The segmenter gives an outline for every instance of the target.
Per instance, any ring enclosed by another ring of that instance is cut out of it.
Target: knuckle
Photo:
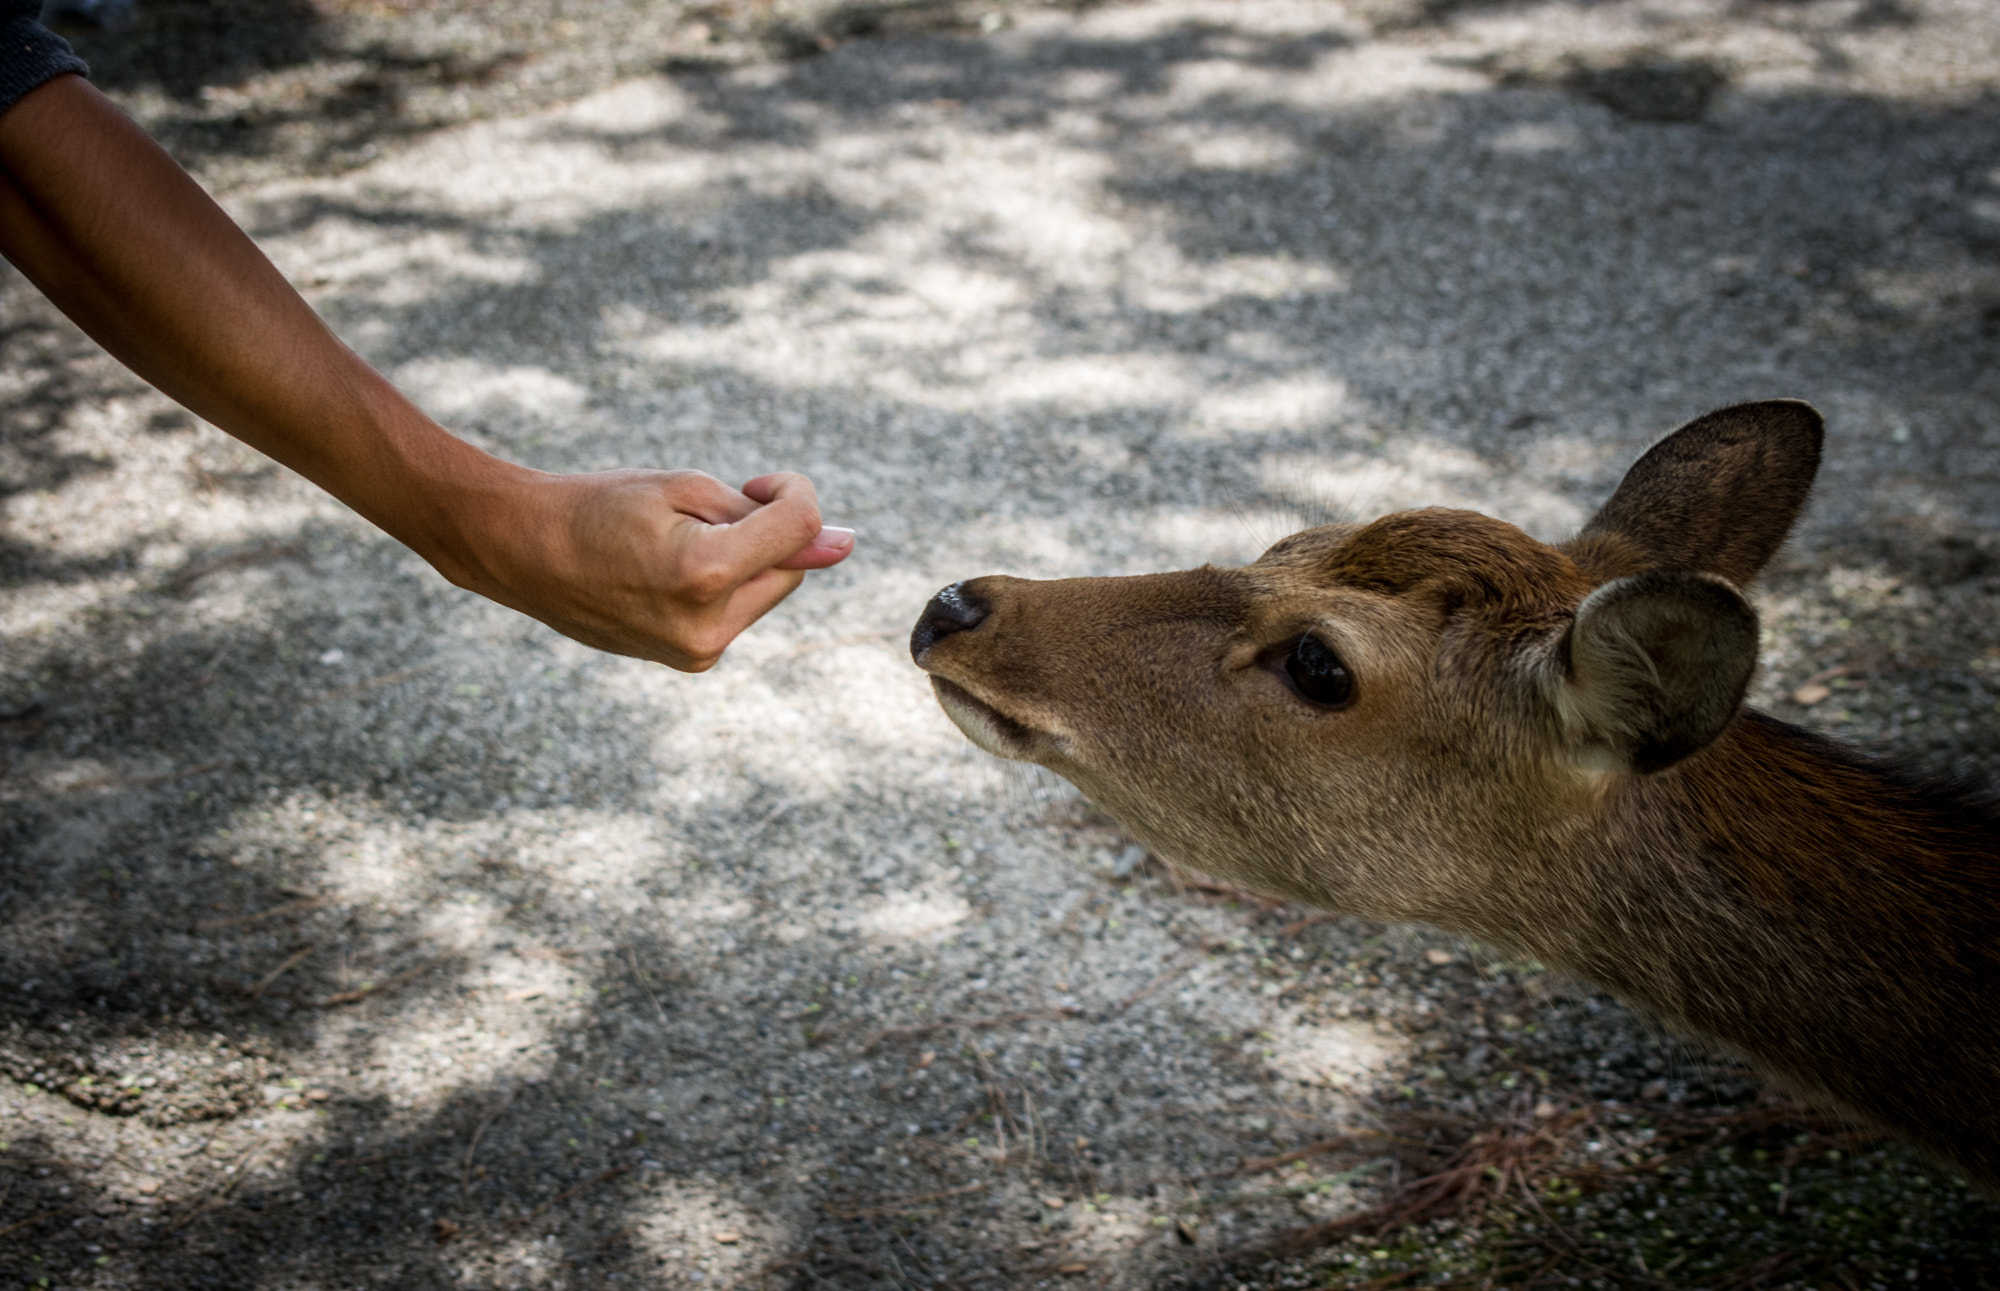
[[[803,509],[795,525],[795,537],[800,545],[808,544],[817,537],[823,525],[822,520],[817,508],[808,507]]]
[[[728,567],[716,561],[705,561],[694,564],[684,572],[683,585],[684,593],[699,601],[712,601],[726,596],[732,589],[732,577]]]
[[[720,660],[732,638],[730,633],[718,629],[704,628],[691,632],[683,644],[685,653],[689,661],[688,671],[701,672],[710,669]]]

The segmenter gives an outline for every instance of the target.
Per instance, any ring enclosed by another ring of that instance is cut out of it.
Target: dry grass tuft
[[[1396,1166],[1392,1182],[1378,1203],[1351,1215],[1287,1233],[1274,1242],[1274,1252],[1298,1254],[1352,1235],[1383,1237],[1412,1226],[1446,1218],[1476,1225],[1490,1210],[1529,1211],[1547,1222],[1543,1198],[1558,1188],[1590,1193],[1617,1186],[1736,1142],[1788,1128],[1796,1135],[1784,1152],[1783,1166],[1881,1141],[1883,1133],[1849,1126],[1813,1110],[1775,1097],[1751,1108],[1725,1113],[1667,1115],[1640,1146],[1621,1147],[1596,1104],[1564,1109],[1538,1102],[1530,1089],[1517,1095],[1498,1118],[1482,1121],[1435,1112],[1404,1113],[1388,1118],[1387,1134],[1336,1140],[1304,1150],[1311,1153],[1375,1155],[1386,1145]],[[1594,1138],[1600,1151],[1585,1150]]]

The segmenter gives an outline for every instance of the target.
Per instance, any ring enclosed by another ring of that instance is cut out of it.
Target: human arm
[[[728,642],[797,586],[804,570],[835,564],[852,550],[851,532],[822,528],[811,482],[790,473],[760,477],[735,491],[698,472],[625,471],[561,477],[509,464],[459,439],[422,413],[334,335],[240,229],[141,129],[81,77],[62,74],[28,94],[0,117],[0,251],[78,325],[145,380],[218,427],[297,471],[418,552],[452,582],[520,610],[587,644],[697,672],[713,665]]]

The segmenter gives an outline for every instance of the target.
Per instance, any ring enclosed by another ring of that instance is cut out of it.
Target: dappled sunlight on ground
[[[107,52],[105,80],[176,140],[334,327],[435,415],[491,450],[539,468],[698,467],[733,483],[775,468],[812,473],[829,520],[861,530],[854,558],[809,580],[701,678],[598,655],[453,588],[349,513],[136,385],[8,275],[0,295],[0,980],[0,1141],[21,1182],[0,1200],[0,1271],[78,1286],[1147,1286],[1259,1280],[1236,1256],[1287,1229],[1351,1218],[1502,1121],[1578,1170],[1756,1102],[1739,1072],[1672,1046],[1598,994],[1422,932],[1320,918],[1169,871],[1064,786],[972,751],[907,658],[910,624],[939,586],[988,572],[1061,578],[1246,561],[1297,527],[1421,504],[1485,509],[1552,539],[1577,527],[1642,447],[1684,418],[1737,398],[1802,395],[1830,414],[1828,464],[1798,549],[1768,587],[1760,703],[1791,718],[1987,771],[1997,748],[2000,177],[1993,154],[2000,26],[1979,0],[1430,5],[1233,0],[985,10],[869,38],[833,20],[762,58],[720,8],[586,72],[558,26],[515,59],[405,15],[447,50],[334,58],[304,10],[264,13],[271,49],[201,92]],[[1904,1278],[1905,1238],[1945,1251],[1979,1216],[1946,1179],[1798,1130],[1869,1177],[1927,1179],[1915,1233],[1835,1239],[1791,1212],[1755,1214],[1805,1269]],[[1373,1236],[1338,1247],[1367,1278],[1414,1276]]]

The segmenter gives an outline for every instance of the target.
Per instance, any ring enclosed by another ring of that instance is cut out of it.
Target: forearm
[[[838,563],[852,548],[852,531],[823,528],[811,482],[793,474],[758,477],[736,491],[696,472],[627,471],[556,477],[513,466],[460,441],[421,413],[331,332],[228,216],[140,129],[79,77],[48,81],[0,116],[0,251],[103,346],[151,384],[234,436],[300,472],[425,557],[448,578],[593,645],[697,671],[712,665],[732,638],[796,587],[803,571]]]
[[[148,382],[227,432],[291,467],[430,559],[449,576],[465,582],[477,557],[459,529],[463,495],[501,486],[521,471],[462,442],[426,417],[331,333],[244,233],[150,138],[83,79],[66,75],[46,84],[0,117],[0,250],[86,332]]]

